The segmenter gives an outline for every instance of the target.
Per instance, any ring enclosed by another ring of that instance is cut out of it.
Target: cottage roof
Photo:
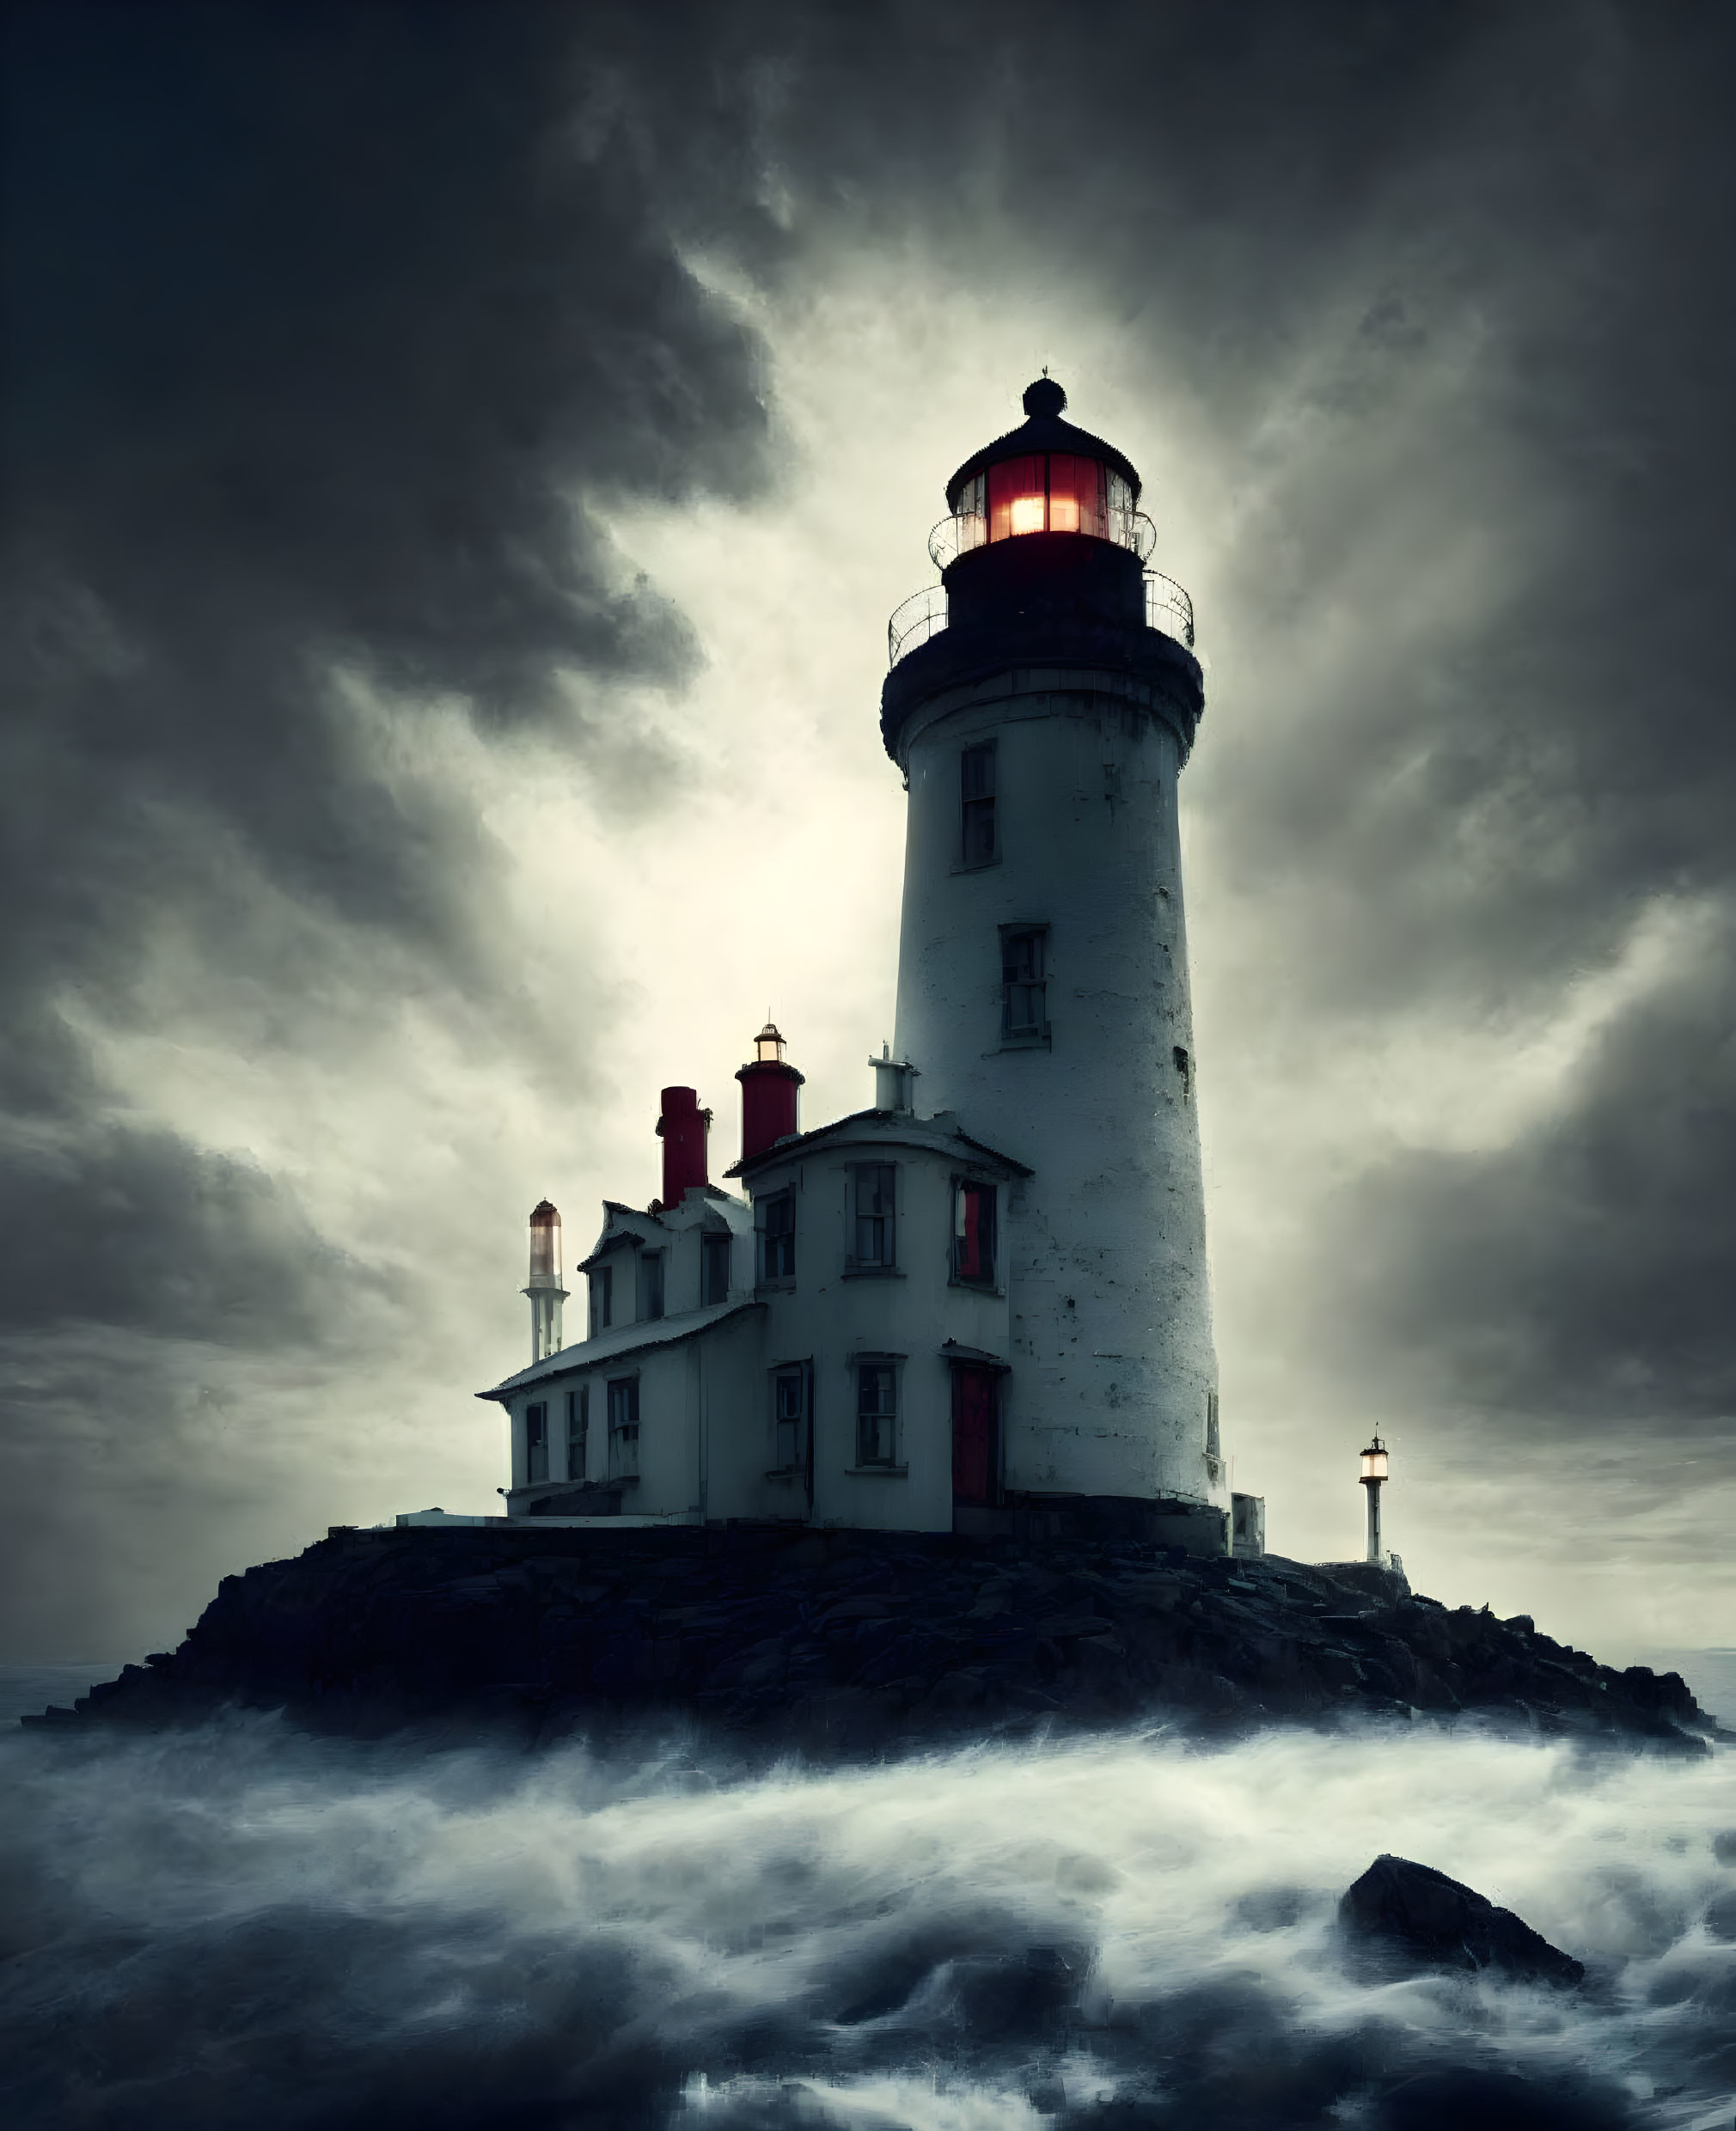
[[[908,1147],[996,1170],[1005,1177],[1031,1175],[1030,1168],[963,1133],[948,1112],[922,1120],[906,1112],[866,1109],[806,1133],[787,1136],[755,1156],[739,1160],[724,1173],[747,1177],[777,1163],[822,1145],[847,1144],[852,1139]]]
[[[491,1389],[474,1394],[480,1399],[504,1403],[512,1394],[540,1383],[581,1373],[595,1366],[615,1362],[644,1351],[673,1346],[704,1333],[728,1318],[765,1306],[750,1299],[717,1304],[658,1320],[625,1324],[565,1347],[507,1377]]]

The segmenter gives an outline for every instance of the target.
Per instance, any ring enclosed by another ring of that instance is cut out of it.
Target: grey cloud
[[[1736,1334],[1729,1317],[1736,1273],[1736,919],[1727,913],[1708,950],[1621,1016],[1597,1044],[1552,1114],[1512,1147],[1471,1154],[1417,1152],[1393,1159],[1333,1209],[1331,1261],[1344,1270],[1342,1292],[1356,1304],[1349,1325],[1360,1352],[1452,1388],[1495,1413],[1573,1416],[1574,1423],[1696,1429],[1736,1411]]]
[[[382,1290],[381,1276],[355,1264],[319,1236],[283,1185],[254,1166],[195,1149],[168,1130],[84,1120],[76,1134],[15,1142],[6,1154],[7,1220],[0,1232],[0,1333],[89,1322],[254,1348],[283,1346],[315,1340],[343,1316],[360,1291]]]

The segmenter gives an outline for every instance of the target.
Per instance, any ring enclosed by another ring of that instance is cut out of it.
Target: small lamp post
[[[1360,1453],[1360,1482],[1366,1491],[1367,1560],[1377,1565],[1383,1561],[1380,1514],[1380,1489],[1388,1478],[1389,1462],[1387,1450],[1377,1432],[1372,1438],[1370,1444]]]

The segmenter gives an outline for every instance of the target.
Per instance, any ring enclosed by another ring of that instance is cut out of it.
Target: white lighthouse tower
[[[1187,595],[1145,568],[1154,531],[1139,509],[1140,477],[1121,451],[1064,421],[1065,392],[1045,376],[1024,393],[1025,424],[969,458],[947,485],[948,516],[930,540],[943,583],[893,617],[894,663],[883,692],[883,735],[909,790],[896,1031],[896,1054],[920,1069],[922,1113],[948,1114],[1033,1172],[1015,1193],[1008,1279],[1013,1348],[1002,1420],[1008,1493],[1172,1504],[1222,1515],[1230,1506],[1219,1445],[1177,807],[1177,785],[1204,705]]]

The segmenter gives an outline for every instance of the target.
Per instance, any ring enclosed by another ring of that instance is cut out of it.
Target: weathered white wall
[[[1035,1175],[1016,1190],[1006,1482],[1012,1488],[1228,1502],[1223,1475],[1204,1450],[1207,1391],[1216,1389],[1176,799],[1182,748],[1146,683],[1108,674],[1026,671],[941,696],[908,721],[901,744],[910,785],[896,1047],[920,1069],[915,1097],[922,1115],[952,1110],[969,1133],[1031,1166]],[[1049,1048],[1002,1047],[999,926],[1048,925]],[[961,870],[959,752],[967,743],[997,741],[997,864]]]
[[[940,1349],[947,1340],[1007,1359],[1011,1330],[1006,1274],[1009,1187],[1000,1183],[1001,1279],[997,1291],[950,1284],[953,1178],[969,1166],[948,1153],[899,1144],[896,1123],[872,1124],[754,1174],[756,1197],[793,1183],[798,1190],[796,1287],[767,1291],[765,1367],[810,1359],[814,1364],[814,1522],[856,1527],[944,1531],[952,1529],[951,1377]],[[847,1272],[847,1199],[848,1167],[875,1159],[897,1165],[897,1269],[890,1274]],[[868,1472],[856,1467],[856,1357],[869,1353],[902,1354],[897,1473]]]
[[[957,1145],[950,1131],[873,1113],[754,1172],[755,1196],[793,1187],[798,1195],[795,1285],[763,1291],[758,1305],[679,1336],[699,1304],[699,1224],[709,1206],[736,1229],[730,1301],[751,1302],[756,1268],[749,1206],[692,1197],[657,1223],[633,1211],[612,1214],[608,1226],[653,1236],[669,1253],[665,1318],[654,1324],[618,1321],[604,1335],[569,1346],[510,1392],[514,1487],[525,1485],[526,1406],[539,1397],[549,1405],[550,1481],[608,1478],[608,1382],[637,1371],[639,1379],[640,1479],[623,1490],[622,1512],[652,1517],[702,1511],[708,1519],[810,1517],[805,1477],[776,1475],[772,1372],[793,1362],[812,1364],[814,1402],[812,1519],[819,1523],[896,1530],[950,1530],[952,1526],[951,1373],[941,1349],[947,1340],[1007,1361],[1012,1353],[1007,1269],[1017,1245],[1011,1186],[1000,1167]],[[902,1356],[897,1470],[865,1472],[856,1466],[856,1361],[866,1353]],[[896,1173],[895,1267],[889,1273],[849,1268],[849,1169],[861,1161],[891,1162]],[[999,1282],[995,1289],[951,1283],[954,1178],[994,1182],[999,1192]],[[565,1468],[566,1393],[590,1387],[586,1472]]]

